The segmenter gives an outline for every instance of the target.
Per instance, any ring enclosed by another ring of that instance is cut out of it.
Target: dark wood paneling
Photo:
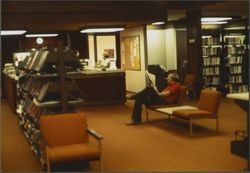
[[[190,9],[200,7],[206,5],[216,3],[209,1],[142,1],[85,1],[41,1],[35,0],[37,1],[3,1],[2,6],[3,4],[3,13],[15,13],[17,12],[22,13],[39,12],[37,13],[46,12],[85,12],[108,11],[112,12],[116,11],[120,12],[127,11],[146,11],[144,10],[153,11],[157,10],[178,9]]]
[[[105,25],[123,25],[127,27],[142,25],[158,21],[166,21],[167,14],[167,10],[172,9],[191,9],[217,2],[203,1],[193,1],[189,2],[185,1],[121,1],[117,2],[113,1],[3,1],[2,6],[2,27],[3,29],[22,27],[34,31],[47,31],[78,30],[82,27],[92,25],[100,26]]]
[[[186,76],[188,66],[187,65],[188,60],[187,49],[187,31],[185,30],[178,30],[176,31],[176,35],[177,53],[177,67],[178,73],[180,77],[180,81],[183,82],[184,82],[185,74]]]
[[[80,54],[80,58],[87,58],[89,57],[88,46],[88,39],[87,34],[83,34],[78,31],[76,32],[72,32],[70,33],[71,41],[71,46],[74,50],[78,50]]]
[[[13,112],[16,113],[17,103],[17,96],[16,85],[17,83],[15,81],[4,74],[2,75],[3,81],[3,91],[4,89],[3,95],[6,99],[8,104],[9,104],[10,107]]]
[[[51,37],[43,38],[44,41],[43,44],[37,44],[36,41],[37,38],[24,38],[26,37],[22,38],[22,44],[21,42],[22,50],[24,51],[28,51],[32,48],[39,49],[46,46],[56,47],[57,43],[57,38],[55,37]]]
[[[13,52],[19,52],[20,50],[20,37],[15,36],[11,36],[5,37],[7,36],[2,36],[1,39],[1,71],[3,70],[4,68],[4,64],[7,63],[13,63]],[[5,93],[6,92],[5,89],[4,82],[5,81],[1,82],[1,89],[3,94],[2,95],[4,98],[5,96],[4,92]],[[2,73],[1,77],[2,76],[3,79],[3,76],[4,74],[1,72]]]
[[[187,36],[188,64],[188,73],[196,75],[197,79],[196,88],[196,96],[199,97],[202,85],[202,63],[203,65],[202,58],[202,54],[201,35],[201,11],[202,10],[199,9],[195,10],[187,11],[187,15],[186,13],[187,19]]]
[[[126,99],[125,98],[126,91],[125,78],[125,74],[124,72],[122,73],[98,74],[92,74],[84,75],[78,79],[76,79],[77,82],[79,87],[82,91],[83,95],[83,98],[86,100],[85,105],[96,105],[101,104],[120,103],[124,103]]]

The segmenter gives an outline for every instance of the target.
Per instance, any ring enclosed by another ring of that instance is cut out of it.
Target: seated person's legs
[[[145,89],[135,95],[135,102],[132,114],[132,121],[127,123],[127,125],[129,125],[141,123],[141,116],[142,108],[142,104],[148,105],[159,104],[165,104],[165,103],[164,99],[160,97],[156,91],[151,87],[146,87]]]

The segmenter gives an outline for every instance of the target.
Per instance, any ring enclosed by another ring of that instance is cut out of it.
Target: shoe
[[[139,122],[135,121],[131,120],[133,121],[129,121],[125,124],[128,125],[137,125],[142,123],[138,121]]]
[[[137,94],[127,94],[126,97],[127,99],[131,100],[135,99],[136,95]]]

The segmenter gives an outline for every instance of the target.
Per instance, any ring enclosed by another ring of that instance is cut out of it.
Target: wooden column
[[[66,79],[66,72],[64,62],[64,56],[63,47],[59,46],[61,47],[58,47],[58,57],[57,57],[59,61],[58,68],[58,72],[60,79],[60,85],[61,101],[61,107],[62,113],[67,112],[67,102],[68,104],[67,96]]]
[[[200,94],[200,92],[202,88],[202,49],[201,30],[201,11],[200,9],[197,9],[193,10],[187,11],[186,15],[187,21],[187,48],[188,58],[188,73],[196,75],[197,80],[195,88],[196,90],[196,97],[198,98]]]

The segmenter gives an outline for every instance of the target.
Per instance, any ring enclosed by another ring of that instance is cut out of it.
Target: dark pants
[[[141,118],[142,106],[143,104],[147,106],[150,105],[163,104],[167,104],[164,98],[160,97],[156,91],[151,87],[147,87],[135,95],[135,101],[132,116],[132,120],[136,122],[141,122]]]

